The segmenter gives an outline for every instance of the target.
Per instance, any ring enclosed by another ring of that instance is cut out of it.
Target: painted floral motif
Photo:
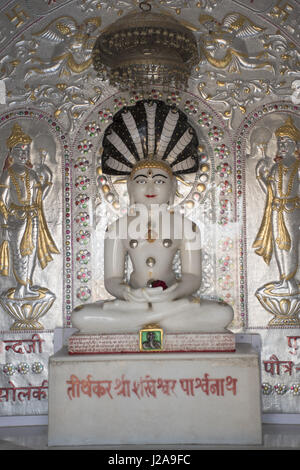
[[[203,111],[203,112],[200,113],[200,117],[198,119],[198,124],[202,127],[207,126],[205,127],[210,127],[212,120],[213,119],[211,115]]]
[[[185,103],[184,107],[184,111],[188,114],[190,115],[197,114],[198,112],[198,102],[191,100],[187,100]]]
[[[81,287],[78,289],[77,290],[77,298],[80,300],[85,301],[89,299],[91,295],[91,291],[86,285],[85,287]]]
[[[217,165],[216,170],[219,175],[221,178],[225,178],[229,177],[230,174],[231,176],[232,170],[230,166],[227,162],[224,162],[223,164]]]
[[[75,170],[79,170],[83,172],[87,171],[89,167],[90,163],[85,157],[78,157],[75,162],[74,167]]]
[[[23,362],[18,365],[18,372],[23,375],[27,374],[28,373],[30,369],[29,365],[25,362]]]
[[[214,151],[215,157],[219,158],[221,160],[226,159],[230,157],[230,153],[228,147],[224,144],[220,144],[222,145],[217,145],[214,149]]]
[[[80,230],[80,231],[76,233],[75,238],[77,242],[81,245],[86,245],[89,243],[90,239],[90,234],[88,231]]]
[[[44,367],[42,363],[40,362],[34,362],[31,367],[33,373],[38,374],[40,374],[44,369]]]
[[[9,376],[12,376],[16,371],[16,370],[15,366],[11,363],[8,363],[4,364],[2,369],[5,374]]]
[[[85,154],[89,153],[92,149],[93,148],[93,144],[89,141],[86,139],[84,139],[78,144],[77,149],[81,152],[79,153]]]
[[[78,271],[77,272],[77,278],[80,282],[85,283],[87,283],[91,278],[91,272],[86,268],[82,268]]]
[[[220,196],[224,196],[228,195],[232,193],[232,185],[228,182],[230,181],[226,180],[225,181],[219,184],[218,187],[219,194]]]
[[[85,227],[89,224],[89,214],[86,212],[81,212],[75,216],[75,222],[79,225]]]
[[[224,274],[218,278],[218,283],[219,287],[223,290],[230,290],[233,286],[233,281],[232,277],[228,274]]]
[[[90,123],[88,123],[85,127],[85,129],[89,137],[94,137],[99,136],[99,135],[101,131],[100,126],[94,121]]]
[[[88,205],[89,199],[90,199],[88,195],[86,194],[81,193],[76,196],[75,201],[76,206],[80,207],[78,208],[86,209]]]
[[[82,190],[86,190],[89,187],[90,183],[90,179],[87,177],[83,175],[82,176],[78,176],[75,181],[75,187]]]
[[[100,122],[106,124],[112,120],[113,115],[110,109],[107,109],[103,110],[103,109],[98,112]]]

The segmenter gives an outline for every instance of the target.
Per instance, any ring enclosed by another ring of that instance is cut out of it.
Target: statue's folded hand
[[[136,289],[133,289],[128,286],[125,287],[124,296],[125,300],[132,302],[165,302],[172,301],[176,296],[175,292],[178,285],[177,282],[170,287],[164,290],[162,287],[156,287],[154,288],[148,287]]]
[[[147,302],[147,300],[144,295],[143,291],[144,289],[143,288],[135,289],[131,288],[130,286],[126,286],[124,290],[123,295],[124,299],[129,302]]]

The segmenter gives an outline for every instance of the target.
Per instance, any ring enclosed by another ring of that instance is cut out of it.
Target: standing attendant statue
[[[58,254],[59,252],[50,234],[45,217],[43,207],[43,188],[38,175],[34,170],[30,160],[30,145],[32,141],[31,137],[25,134],[19,124],[15,124],[7,141],[9,152],[0,179],[0,223],[2,236],[0,240],[0,274],[5,277],[12,274],[16,285],[1,295],[0,303],[12,317],[23,317],[15,325],[16,329],[41,327],[37,320],[42,315],[38,314],[39,307],[43,308],[43,315],[49,309],[56,297],[46,289],[34,284],[33,276],[37,260],[43,270],[52,259],[52,254]],[[28,321],[28,317],[37,319]]]
[[[280,324],[299,325],[298,315],[300,311],[300,297],[299,282],[296,277],[298,268],[299,256],[300,185],[299,187],[300,168],[299,151],[298,147],[300,140],[300,131],[295,126],[290,116],[283,125],[274,132],[277,138],[278,154],[275,159],[275,163],[264,177],[263,173],[256,174],[260,184],[266,195],[266,203],[262,222],[253,245],[257,254],[262,257],[268,266],[274,253],[279,273],[279,279],[268,284],[259,289],[256,294],[263,306],[278,317],[269,324]]]
[[[198,138],[183,112],[160,101],[142,100],[132,107],[124,108],[115,115],[113,122],[106,130],[103,141],[102,170],[103,174],[126,176],[131,208],[126,216],[119,219],[107,227],[104,250],[105,289],[116,298],[116,300],[85,305],[73,310],[72,323],[82,333],[132,333],[137,332],[146,325],[157,324],[167,332],[229,332],[226,328],[233,318],[233,312],[230,306],[217,302],[191,297],[201,286],[201,244],[199,228],[195,224],[172,209],[177,187],[176,176],[196,172],[198,168]],[[179,251],[181,262],[181,277],[177,279],[172,268],[173,258]],[[129,282],[125,282],[124,268],[126,255],[130,257],[133,268]]]

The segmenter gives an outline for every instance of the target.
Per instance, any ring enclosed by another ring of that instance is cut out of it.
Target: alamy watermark
[[[135,204],[126,208],[126,214],[123,209],[123,217],[118,218],[115,222],[110,223],[104,237],[108,239],[133,240],[147,239],[152,240],[158,239],[165,240],[184,240],[186,247],[190,250],[194,250],[201,249],[201,236],[200,231],[196,224],[189,219],[183,214],[177,211],[170,210],[166,204],[155,204],[151,205]]]

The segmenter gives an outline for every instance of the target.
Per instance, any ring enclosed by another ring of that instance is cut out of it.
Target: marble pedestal
[[[61,350],[49,359],[49,423],[48,446],[73,445],[170,444],[229,444],[252,445],[261,443],[260,377],[258,355],[248,344],[237,344],[236,352],[198,353],[170,353],[86,355],[80,356],[69,355],[66,348]]]

